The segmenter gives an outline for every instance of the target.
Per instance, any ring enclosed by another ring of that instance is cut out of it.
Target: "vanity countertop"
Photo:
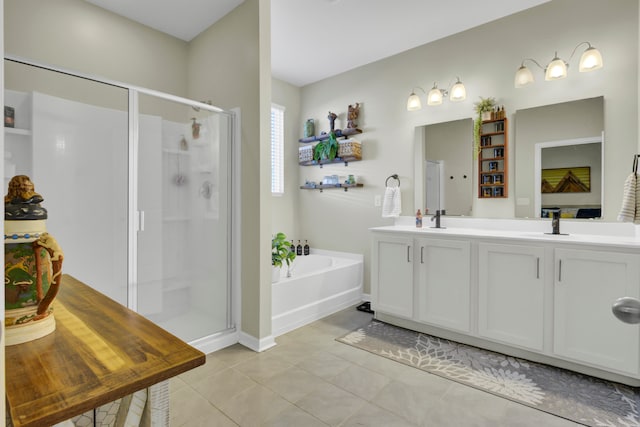
[[[456,237],[487,238],[503,240],[519,240],[534,241],[542,243],[556,243],[572,245],[592,245],[625,248],[630,249],[640,249],[640,240],[635,236],[573,233],[554,235],[550,233],[550,224],[547,224],[549,231],[528,230],[524,231],[456,227],[449,227],[445,225],[441,228],[432,228],[426,225],[422,228],[406,225],[385,226],[369,228],[374,232],[411,234],[415,236],[433,237]]]

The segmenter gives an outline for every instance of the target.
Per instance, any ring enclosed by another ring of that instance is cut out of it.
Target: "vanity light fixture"
[[[517,89],[528,85],[534,82],[534,78],[532,73],[525,65],[525,61],[531,61],[540,68],[544,70],[546,81],[563,79],[567,77],[567,69],[570,63],[558,57],[557,52],[554,57],[546,67],[542,67],[538,62],[531,58],[527,58],[523,60],[520,67],[516,72],[514,80],[514,84]],[[587,72],[596,70],[603,67],[603,60],[600,52],[587,41],[578,44],[573,50],[569,58],[569,61],[572,59],[577,49],[582,45],[586,44],[588,46],[581,56],[579,67],[579,72]]]
[[[449,90],[441,89],[437,87],[437,82],[434,82],[433,88],[427,93],[427,105],[433,106],[442,104],[444,98],[448,96],[450,101],[457,102],[466,99],[466,89],[464,85],[460,80],[458,76],[456,83],[452,85]],[[419,96],[415,93],[415,89],[419,89],[426,93],[421,87],[416,87],[411,93],[407,101],[407,111],[414,111],[422,109],[422,104]]]
[[[407,101],[407,110],[410,111],[414,111],[419,110],[422,108],[422,104],[420,98],[415,92],[416,89],[419,89],[423,91],[423,93],[427,93],[421,87],[417,87],[415,88],[414,88]]]

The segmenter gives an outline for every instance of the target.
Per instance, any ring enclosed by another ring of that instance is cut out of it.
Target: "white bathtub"
[[[272,285],[272,336],[278,336],[292,330],[362,301],[363,269],[363,255],[348,253],[319,250],[313,250],[309,256],[297,256],[291,267],[291,277],[287,278],[287,266],[283,266],[280,280]]]

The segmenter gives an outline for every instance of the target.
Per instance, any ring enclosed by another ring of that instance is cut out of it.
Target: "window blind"
[[[276,104],[272,104],[271,111],[271,191],[273,195],[282,195],[284,192],[284,114],[285,108]]]

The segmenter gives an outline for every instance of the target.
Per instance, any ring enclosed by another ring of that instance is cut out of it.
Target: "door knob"
[[[613,303],[612,307],[612,311],[615,316],[621,321],[626,323],[635,324],[640,323],[640,302],[637,298],[629,297],[623,297],[618,299]]]

